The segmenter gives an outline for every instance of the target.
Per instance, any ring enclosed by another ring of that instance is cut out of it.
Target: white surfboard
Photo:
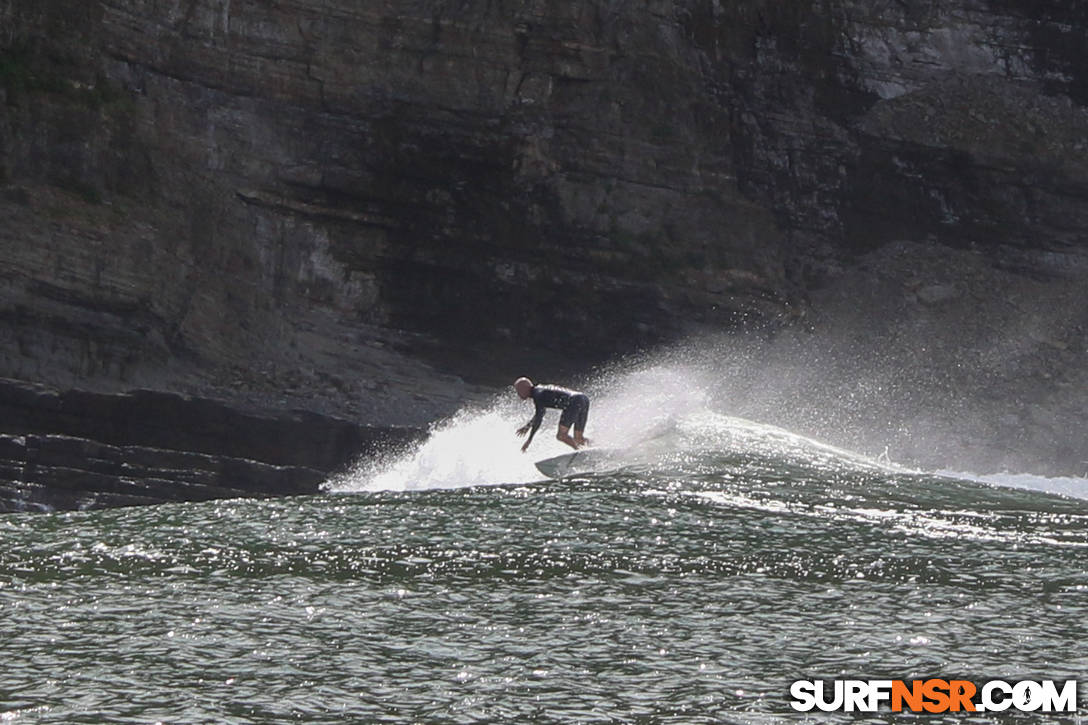
[[[581,473],[600,472],[622,467],[620,456],[623,450],[607,448],[587,448],[535,462],[536,468],[544,475],[550,478],[558,479]]]

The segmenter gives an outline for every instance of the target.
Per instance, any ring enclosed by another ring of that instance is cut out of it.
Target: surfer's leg
[[[576,419],[574,423],[574,439],[579,448],[588,446],[590,442],[583,435],[587,423],[589,408],[589,400],[587,396],[583,395],[578,395],[572,403],[572,408],[575,408],[576,415]]]
[[[577,450],[579,446],[576,441],[569,435],[569,426],[559,425],[556,437],[559,440]]]

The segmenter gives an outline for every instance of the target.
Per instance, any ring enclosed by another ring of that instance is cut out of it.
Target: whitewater
[[[710,376],[705,369],[668,364],[647,366],[599,380],[588,388],[593,395],[592,446],[611,450],[608,467],[614,469],[682,466],[686,459],[705,453],[744,452],[782,458],[810,456],[813,462],[844,461],[863,469],[871,467],[893,473],[919,470],[894,463],[886,447],[876,456],[855,453],[787,430],[716,411]],[[407,451],[390,451],[329,482],[329,490],[342,492],[444,488],[534,482],[546,478],[533,466],[534,461],[571,452],[570,448],[554,439],[550,427],[542,426],[529,453],[522,453],[511,433],[532,416],[532,406],[508,391],[483,409],[467,408],[431,427],[425,442]],[[977,473],[950,467],[932,470],[934,476],[989,485],[1032,490],[1088,499],[1088,477],[1054,477],[1023,472]],[[558,413],[547,419],[553,427]]]
[[[436,424],[423,442],[367,462],[329,482],[324,495],[274,500],[236,500],[97,511],[0,515],[0,721],[55,723],[217,722],[704,723],[857,722],[859,713],[801,714],[791,707],[790,687],[797,680],[871,679],[1076,680],[1088,673],[1088,479],[1009,474],[982,475],[901,465],[893,450],[854,451],[734,413],[715,370],[652,363],[601,375],[583,387],[593,400],[587,432],[597,446],[622,449],[620,461],[558,481],[544,479],[532,463],[568,450],[551,436],[558,414],[550,412],[527,455],[513,432],[530,418],[533,408],[509,392]],[[927,714],[926,722],[997,722],[998,714]],[[918,721],[886,709],[863,718],[870,722]],[[1022,713],[1017,721],[1051,721],[1042,713]]]

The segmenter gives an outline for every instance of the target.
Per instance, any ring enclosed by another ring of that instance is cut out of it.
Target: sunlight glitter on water
[[[1081,642],[1088,613],[1088,501],[1040,491],[902,470],[774,428],[705,410],[698,390],[678,390],[647,373],[644,385],[594,390],[594,421],[638,442],[618,470],[588,471],[561,481],[541,481],[531,461],[563,450],[546,436],[524,457],[513,431],[532,411],[508,398],[439,426],[421,446],[336,482],[334,494],[289,500],[212,502],[93,512],[0,516],[0,631],[17,635],[3,638],[5,714],[34,722],[522,722],[638,721],[659,723],[778,722],[790,716],[788,684],[801,676],[895,677],[965,674],[1059,679],[1088,671]],[[631,419],[630,395],[653,392],[664,417]],[[853,722],[852,717],[828,715],[827,722]]]

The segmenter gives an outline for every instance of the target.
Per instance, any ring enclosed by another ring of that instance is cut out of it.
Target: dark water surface
[[[780,722],[806,719],[789,708],[789,686],[796,679],[963,677],[969,679],[1081,679],[1088,671],[1088,500],[878,468],[825,449],[738,445],[729,454],[694,445],[674,446],[649,464],[557,482],[402,491],[362,491],[288,500],[215,502],[75,513],[0,516],[0,718],[17,722],[675,722]],[[926,722],[981,722],[981,717],[927,716]],[[859,717],[836,713],[819,721],[856,721]],[[887,711],[866,721],[891,721]]]

